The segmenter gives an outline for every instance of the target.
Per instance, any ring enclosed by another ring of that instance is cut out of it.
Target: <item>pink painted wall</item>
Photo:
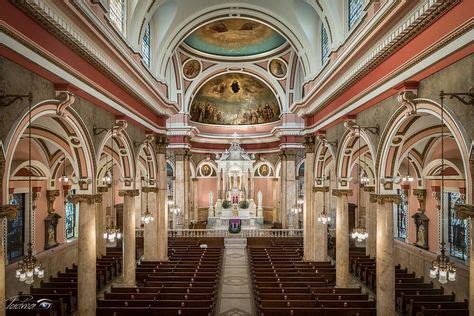
[[[262,206],[265,207],[273,207],[274,205],[273,197],[272,184],[273,182],[271,178],[255,178],[254,181],[254,195],[255,203],[257,203],[257,194],[260,190],[262,193]]]
[[[198,178],[198,207],[201,208],[208,208],[209,206],[209,192],[212,191],[214,195],[214,204],[217,200],[217,178]]]

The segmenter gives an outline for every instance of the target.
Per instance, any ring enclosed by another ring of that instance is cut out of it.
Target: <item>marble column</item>
[[[5,316],[6,312],[5,310],[6,306],[5,307],[6,295],[6,280],[5,271],[6,263],[5,246],[3,237],[5,232],[4,231],[4,221],[9,220],[15,219],[17,215],[17,206],[8,204],[0,206],[0,316]]]
[[[364,193],[365,197],[364,201],[366,206],[366,227],[368,235],[366,245],[366,255],[370,256],[371,258],[375,258],[376,254],[376,247],[377,225],[377,219],[376,204],[370,201],[370,194],[373,193],[375,188],[370,186],[365,186],[363,190],[364,190],[363,195]]]
[[[470,204],[463,204],[457,205],[455,207],[457,215],[460,219],[469,219],[468,223],[470,224],[470,243],[469,256],[470,260],[469,267],[469,296],[468,294],[469,300],[469,315],[474,316],[474,298],[473,300],[474,294],[474,205]]]
[[[221,176],[222,178],[221,170],[218,169],[216,174],[217,178],[217,195],[216,200],[218,199],[222,199],[222,195],[221,194],[222,190],[221,185]]]
[[[186,150],[186,153],[184,159],[184,184],[185,188],[184,203],[184,223],[183,228],[189,228],[190,221],[192,218],[190,203],[191,201],[191,189],[190,170],[190,166],[191,156],[188,150]]]
[[[96,203],[96,254],[99,259],[106,254],[106,239],[102,238],[106,228],[106,194],[108,191],[108,187],[103,186],[101,187],[97,187],[97,191],[101,196],[100,202]]]
[[[156,240],[158,260],[161,261],[168,261],[168,210],[166,182],[166,137],[157,138],[156,147],[157,175],[158,196],[157,197],[157,240]]]
[[[316,226],[315,228],[314,216],[313,201],[314,165],[315,155],[314,148],[315,150],[314,137],[307,137],[305,140],[305,146],[306,152],[304,164],[305,164],[304,175],[304,193],[303,216],[303,221],[304,229],[303,234],[304,256],[304,260],[309,261],[315,261],[315,250],[314,245],[315,241],[314,237]]]
[[[279,198],[279,182],[278,184],[279,179],[276,177],[274,178],[272,178],[272,199],[273,203],[272,214],[272,222],[273,224],[277,222],[278,222]]]
[[[123,210],[123,275],[122,286],[135,286],[135,271],[136,263],[135,254],[136,250],[135,227],[135,216],[136,198],[139,197],[139,190],[135,189],[128,189],[124,190],[119,190],[119,196],[124,197]]]
[[[158,249],[156,244],[158,231],[157,226],[157,220],[158,216],[157,207],[157,201],[158,187],[142,187],[142,194],[148,202],[148,210],[151,214],[153,216],[154,220],[144,225],[144,260],[153,261],[158,260]]]
[[[348,287],[350,279],[349,268],[349,225],[348,202],[348,196],[352,196],[352,190],[342,189],[333,189],[332,194],[337,197],[336,202],[336,287]]]
[[[192,188],[193,196],[193,204],[192,202],[193,208],[193,220],[194,218],[197,222],[199,219],[199,214],[198,205],[199,201],[198,184],[198,178],[192,178],[192,184],[193,190]]]
[[[296,154],[294,150],[285,149],[280,156],[281,158],[281,172],[280,185],[281,189],[280,208],[282,228],[288,228],[288,216],[291,209],[296,206],[297,197],[296,194]]]
[[[186,209],[185,197],[187,194],[185,184],[185,154],[186,156],[185,150],[180,150],[175,152],[176,165],[175,168],[176,183],[175,188],[175,194],[174,198],[175,200],[176,206],[180,208],[181,212],[185,215],[185,207]],[[157,178],[159,183],[160,178]]]
[[[324,200],[329,191],[329,186],[318,186],[313,188],[314,190],[314,207],[313,211],[314,215],[313,221],[314,229],[314,236],[313,246],[315,254],[314,261],[328,261],[328,247],[327,224],[322,223],[317,220],[321,215],[323,211]],[[327,211],[327,201],[325,206]]]
[[[78,244],[78,300],[77,304],[78,308],[78,315],[87,316],[96,314],[96,225],[96,206],[102,199],[100,194],[93,195],[85,194],[77,194],[70,197],[72,203],[76,204],[79,203],[79,221]]]
[[[382,195],[372,194],[370,197],[371,201],[377,203],[377,229],[376,252],[376,303],[377,315],[383,316],[388,315],[396,315],[395,286],[395,267],[394,254],[393,213],[394,203],[401,203],[400,196],[395,194],[386,194]]]
[[[282,228],[286,228],[287,224],[287,215],[289,211],[286,207],[287,203],[287,194],[288,196],[287,189],[287,161],[286,152],[282,151],[280,155],[281,166],[280,169],[280,206],[279,211],[278,222],[282,224]]]

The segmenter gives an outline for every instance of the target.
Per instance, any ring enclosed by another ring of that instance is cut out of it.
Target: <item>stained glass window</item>
[[[460,192],[448,192],[448,237],[450,253],[451,256],[458,258],[462,260],[466,260],[468,255],[467,256],[468,248],[468,235],[467,224],[466,220],[462,220],[458,218],[455,209],[455,204],[463,204],[464,202],[460,197]]]
[[[348,22],[349,30],[353,28],[353,27],[357,22],[363,11],[363,5],[364,1],[362,0],[348,0]]]
[[[142,49],[141,47],[143,61],[148,67],[150,66],[151,58],[151,52],[150,39],[151,41],[150,34],[150,23],[148,23],[145,29],[143,38],[142,43]]]
[[[69,239],[77,237],[77,205],[68,200],[66,200],[65,209],[65,225],[66,233],[65,231],[66,239]],[[76,193],[72,189],[71,194],[72,194]]]
[[[403,190],[398,189],[398,194],[400,195],[401,199],[401,203],[397,205],[397,232],[396,237],[397,237],[404,240],[407,238],[407,228],[408,206],[408,200],[407,196]]]
[[[17,215],[15,219],[9,220],[7,222],[7,258],[9,262],[11,262],[24,256],[24,252],[25,232],[25,200],[26,194],[22,193],[20,194],[13,194],[13,198],[10,200],[10,204],[16,205],[18,209]]]
[[[329,42],[327,33],[323,24],[321,24],[321,48],[322,60],[322,64],[324,64],[327,60],[329,56]]]
[[[110,18],[115,27],[121,32],[123,32],[124,28],[125,16],[125,0],[110,0],[109,4],[109,8]]]

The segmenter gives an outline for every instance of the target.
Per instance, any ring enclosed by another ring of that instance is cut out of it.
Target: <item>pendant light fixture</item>
[[[149,203],[148,196],[149,192],[148,191],[148,187],[145,188],[146,196],[146,208],[144,213],[142,214],[141,219],[141,220],[145,225],[150,223],[150,222],[154,221],[154,217],[153,216],[149,211]],[[149,182],[147,181],[146,181],[147,183]]]
[[[406,158],[407,160],[407,175],[402,178],[402,181],[406,182],[410,182],[410,183],[414,181],[414,179],[410,174],[410,167],[408,154]]]
[[[357,181],[357,185],[359,185],[357,197],[357,206],[359,210],[359,214],[360,213],[361,205],[360,193],[361,178],[361,161],[360,157],[361,149],[361,144],[360,140],[361,140],[360,128],[361,127],[357,126],[358,134],[358,164]],[[357,242],[361,242],[367,238],[368,234],[365,227],[362,226],[360,222],[360,217],[359,215],[357,219],[358,223],[358,226],[354,228],[351,237],[357,241]]]
[[[66,174],[66,167],[67,159],[65,154],[64,156],[63,173],[61,177],[58,179],[60,183],[67,184],[69,181],[69,179]]]
[[[19,264],[16,270],[16,277],[22,282],[24,282],[29,285],[33,283],[35,275],[38,279],[42,279],[44,276],[44,269],[33,254],[32,243],[32,228],[34,224],[32,221],[33,204],[33,200],[32,181],[31,177],[32,169],[31,148],[32,142],[32,134],[31,129],[32,121],[31,98],[29,103],[28,130],[28,164],[29,168],[28,179],[28,200],[29,230],[29,241],[27,245],[27,253]]]
[[[110,165],[111,173],[107,169],[104,179],[108,176],[107,181],[103,181],[111,186],[111,204],[112,208],[115,208],[115,182],[113,176],[113,168],[114,140],[113,141],[114,135],[114,127],[112,127],[111,132],[111,149],[112,149]],[[117,239],[121,239],[122,235],[119,229],[109,223],[109,226],[105,230],[103,234],[103,238],[108,240],[110,243],[114,243]]]
[[[318,218],[318,222],[319,222],[325,225],[326,224],[328,224],[331,220],[327,212],[326,203],[326,192],[328,192],[328,189],[324,188],[322,190],[323,196],[322,203],[323,201],[322,210],[322,211],[319,217]]]
[[[456,281],[456,268],[454,263],[449,260],[449,256],[446,255],[445,243],[444,238],[444,209],[445,207],[443,202],[444,198],[444,167],[444,94],[442,90],[440,95],[441,103],[441,166],[440,171],[441,173],[440,204],[439,204],[441,216],[441,252],[437,259],[432,262],[432,266],[430,270],[430,278],[434,279],[438,278],[438,280],[441,284],[445,284],[449,281]]]

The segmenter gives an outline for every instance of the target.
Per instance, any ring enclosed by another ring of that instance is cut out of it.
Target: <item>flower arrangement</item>
[[[249,202],[246,200],[244,200],[239,203],[239,208],[242,209],[248,209],[249,207]]]
[[[227,200],[223,200],[222,204],[222,208],[225,209],[229,209],[231,206],[231,202]]]

